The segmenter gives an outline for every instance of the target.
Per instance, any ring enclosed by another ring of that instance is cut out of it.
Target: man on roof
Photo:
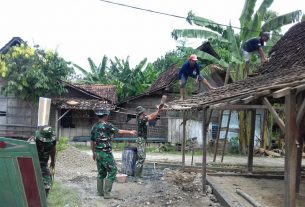
[[[200,66],[199,65],[196,61],[198,60],[197,57],[198,56],[194,54],[193,53],[185,63],[184,63],[179,72],[179,84],[180,100],[184,100],[184,88],[186,85],[187,80],[189,76],[195,79],[197,83],[201,83],[201,82],[208,87],[209,90],[215,89],[214,87],[210,85],[208,81],[202,76],[200,74],[200,69],[199,71]]]
[[[258,52],[260,56],[260,59],[262,64],[269,61],[269,60],[266,56],[262,48],[267,41],[268,41],[270,37],[270,33],[268,32],[262,32],[259,37],[253,38],[250,39],[245,42],[244,43],[242,46],[242,51],[245,62],[246,62],[245,69],[246,74],[249,74],[249,68],[251,53],[256,52]]]

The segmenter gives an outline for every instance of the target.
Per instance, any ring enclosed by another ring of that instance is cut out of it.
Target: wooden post
[[[215,142],[214,155],[213,162],[217,161],[216,160],[217,153],[218,149],[219,140],[221,128],[223,114],[223,110],[221,110],[220,113],[219,121],[218,125],[218,129],[217,136]]]
[[[296,139],[297,135],[296,116],[296,94],[293,92],[285,96],[285,152],[285,189],[284,193],[285,197],[285,207],[296,207],[296,178],[297,156],[297,152]]]
[[[59,140],[59,129],[58,131],[59,127],[59,123],[58,125],[59,120],[58,122],[59,114],[58,109],[55,109],[55,130],[56,140]]]
[[[253,171],[253,157],[254,145],[255,129],[256,110],[254,109],[252,110],[251,111],[251,120],[250,137],[249,143],[248,158],[248,171],[251,172]]]
[[[183,111],[183,133],[182,148],[182,168],[186,167],[185,166],[185,152],[186,136],[186,112]]]
[[[224,155],[227,141],[228,133],[230,124],[231,114],[231,110],[230,110],[228,115],[228,119],[227,124],[225,136],[223,145],[223,149],[222,153],[221,162],[223,162]]]
[[[297,118],[298,137],[298,140],[299,146],[297,149],[297,165],[296,174],[297,172],[296,179],[296,193],[299,193],[300,191],[301,174],[302,158],[303,149],[305,132],[304,125],[304,115],[301,117],[299,117],[299,121]],[[298,97],[297,103],[298,107],[298,115],[301,111],[299,110],[304,110],[304,107],[301,106],[303,106],[305,102],[304,95],[302,94],[301,93]]]
[[[202,185],[203,193],[207,192],[206,191],[206,163],[207,157],[206,159],[207,153],[207,136],[206,138],[207,132],[207,128],[208,124],[206,124],[207,114],[207,109],[204,109],[203,112],[203,116],[202,133]]]
[[[230,63],[226,71],[226,73],[224,85],[226,85],[228,83],[230,75],[231,65]]]

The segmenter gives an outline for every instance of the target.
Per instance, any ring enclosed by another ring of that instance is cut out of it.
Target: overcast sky
[[[90,57],[94,60],[96,64],[100,63],[103,55],[107,55],[110,59],[116,56],[121,59],[125,59],[129,56],[132,67],[146,57],[152,62],[169,51],[174,49],[178,44],[171,36],[172,29],[197,28],[188,24],[186,20],[137,10],[107,3],[97,0],[1,0],[0,5],[1,10],[0,15],[0,47],[7,43],[12,37],[16,36],[20,37],[31,45],[38,44],[45,49],[57,50],[60,55],[67,60],[71,61],[85,68],[89,68],[87,58]],[[239,17],[243,8],[244,0],[131,0],[113,0],[113,2],[117,2],[143,8],[186,17],[188,12],[191,10],[198,16],[208,18],[222,24],[228,24],[230,21],[233,26],[239,26]],[[305,5],[304,0],[275,0],[270,9],[277,12],[281,15],[296,10],[300,10],[305,11]],[[262,1],[258,0],[257,7]]]

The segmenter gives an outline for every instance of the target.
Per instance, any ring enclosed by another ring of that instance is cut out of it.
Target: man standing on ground
[[[145,150],[147,139],[147,122],[156,119],[161,110],[159,106],[156,112],[149,114],[151,115],[146,115],[145,113],[146,109],[139,105],[136,109],[137,118],[138,132],[138,137],[136,142],[137,144],[137,152],[138,158],[136,162],[135,175],[136,180],[137,182],[141,182],[140,178],[142,177],[142,172],[144,163],[146,156],[146,148]]]
[[[91,147],[93,155],[93,160],[97,162],[98,175],[97,182],[97,189],[100,196],[104,196],[104,199],[117,198],[119,195],[112,194],[111,191],[113,183],[116,177],[117,169],[115,161],[112,152],[111,139],[113,134],[117,133],[120,134],[124,134],[135,135],[137,134],[135,130],[123,130],[119,129],[107,121],[109,117],[110,112],[106,109],[101,109],[94,112],[98,117],[98,122],[92,127],[91,134]]]
[[[262,48],[264,45],[264,43],[268,41],[270,37],[270,33],[268,32],[262,32],[260,35],[260,37],[253,38],[246,41],[242,46],[242,51],[245,62],[246,62],[245,69],[246,74],[249,74],[249,68],[251,53],[259,51],[260,59],[262,64],[269,61],[264,52]]]
[[[42,126],[36,131],[35,136],[35,140],[39,159],[42,176],[46,194],[48,197],[48,194],[51,188],[52,184],[52,178],[48,165],[49,158],[51,158],[50,167],[54,169],[55,165],[56,145],[55,135],[53,132],[52,128],[49,126]]]
[[[187,80],[189,76],[195,79],[197,83],[201,83],[201,82],[209,88],[207,89],[215,89],[215,88],[211,86],[207,80],[202,76],[200,74],[200,69],[199,71],[200,66],[199,65],[196,61],[198,60],[196,55],[195,54],[191,54],[189,58],[183,65],[179,72],[179,84],[180,100],[184,100],[184,92],[183,88],[185,87]]]

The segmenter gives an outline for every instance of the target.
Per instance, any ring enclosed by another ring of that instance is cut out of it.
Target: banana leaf
[[[277,17],[265,23],[262,27],[262,31],[271,31],[281,27],[285,25],[299,21],[301,17],[302,12],[301,10],[297,10],[292,12],[291,12]]]
[[[214,32],[206,30],[190,29],[185,29],[181,30],[177,29],[172,31],[172,36],[176,41],[179,37],[190,38],[202,38],[206,39],[211,38],[220,38],[222,37],[218,34]]]
[[[84,69],[80,66],[76,64],[73,64],[73,66],[77,68],[79,71],[83,73],[83,75],[88,76],[89,74],[89,72],[88,71]]]
[[[221,66],[226,68],[228,67],[228,63],[221,59],[219,60],[211,55],[207,53],[200,51],[196,51],[196,53],[199,59],[201,59],[205,61],[208,61],[209,63],[213,63]]]
[[[259,8],[256,12],[251,23],[248,28],[244,28],[244,32],[242,37],[241,35],[241,39],[245,41],[250,38],[253,37],[258,36],[261,31],[261,27],[263,19],[264,16],[267,10],[271,5],[273,2],[273,0],[264,0],[261,4]]]
[[[208,28],[220,34],[222,34],[224,30],[224,28],[217,23],[211,20],[201,17],[195,16],[191,11],[188,13],[187,20],[192,26],[193,22],[194,24],[199,26]]]
[[[227,36],[230,44],[229,45],[230,50],[232,54],[232,55],[236,57],[236,59],[241,59],[240,48],[238,47],[234,33],[234,31],[231,26],[228,26],[227,29]]]
[[[249,25],[251,21],[252,15],[253,15],[256,2],[256,0],[246,0],[240,17],[239,20],[240,20],[240,24],[241,28],[248,28]],[[244,36],[245,30],[241,30],[240,35],[243,36]]]

